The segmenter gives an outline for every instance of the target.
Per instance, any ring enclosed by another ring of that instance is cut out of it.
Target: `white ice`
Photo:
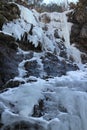
[[[27,79],[23,76],[27,75],[25,70],[24,65],[26,61],[30,61],[37,60],[37,61],[40,66],[41,74],[44,73],[43,70],[43,66],[41,58],[41,54],[42,55],[46,54],[44,53],[49,51],[54,54],[56,48],[56,51],[60,51],[57,45],[61,38],[63,37],[65,40],[65,45],[67,49],[67,52],[68,56],[72,56],[76,63],[81,63],[80,52],[73,46],[75,45],[70,45],[70,35],[71,23],[68,23],[67,20],[66,13],[44,13],[49,16],[50,20],[51,20],[50,23],[45,23],[41,21],[39,21],[39,17],[41,18],[43,14],[36,13],[34,10],[32,11],[22,6],[19,6],[19,7],[21,11],[20,19],[14,20],[13,21],[8,23],[3,26],[3,32],[7,34],[9,34],[20,40],[26,31],[27,32],[29,41],[33,41],[32,42],[36,48],[37,47],[39,42],[42,48],[42,53],[34,53],[34,57],[33,58],[28,60],[24,60],[20,63],[18,67],[19,73],[18,77],[15,77],[14,80],[26,81],[25,82],[25,84],[18,86],[20,87],[10,89],[7,91],[0,94],[0,108],[1,108],[3,112],[2,117],[3,122],[6,123],[6,119],[10,123],[11,119],[15,120],[14,118],[18,119],[22,118],[23,119],[28,118],[25,120],[29,120],[29,118],[31,118],[35,121],[41,121],[43,126],[44,124],[44,119],[47,126],[43,128],[45,129],[43,130],[87,130],[87,122],[86,124],[87,116],[87,69],[80,70],[68,72],[65,76],[59,77],[50,78],[46,81],[35,77],[30,76],[28,79],[35,80],[36,80],[36,82],[28,83],[26,83]],[[47,108],[48,108],[45,114],[42,118],[35,118],[31,117],[33,110],[34,105],[38,104],[39,99],[44,99],[44,101]],[[58,31],[60,38],[56,38],[54,37],[54,33],[55,29],[58,29]],[[17,55],[18,54],[28,54],[29,52],[22,51],[19,47]],[[32,36],[28,33],[31,27],[31,24],[33,24]],[[43,28],[45,26],[49,27],[47,31],[46,32]],[[51,121],[50,121],[46,119],[50,119],[51,114],[53,116],[52,117]],[[48,97],[48,100],[45,99],[46,93]],[[58,53],[56,52],[56,54],[60,54]]]

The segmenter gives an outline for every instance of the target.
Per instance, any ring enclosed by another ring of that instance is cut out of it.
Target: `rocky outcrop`
[[[0,33],[0,86],[4,85],[8,80],[14,78],[17,74],[18,76],[18,71],[17,67],[18,69],[18,64],[20,60],[18,59],[21,59],[17,57],[20,57],[16,54],[18,45],[16,44],[15,40],[16,39],[11,36],[3,33]]]
[[[44,70],[47,76],[48,77],[52,77],[66,75],[66,72],[71,70],[75,70],[79,68],[75,66],[71,63],[69,63],[65,60],[61,60],[61,62],[56,55],[49,53],[48,53],[46,54],[45,55],[42,59],[43,65]]]
[[[71,13],[69,19],[70,22],[73,22],[73,25],[71,31],[71,37],[70,35],[71,39],[71,43],[75,43],[76,45],[80,50],[81,51],[87,53],[87,1],[85,0],[84,1],[80,0],[77,5],[75,9],[74,8],[74,12]],[[87,56],[86,55],[81,57],[85,57],[86,58],[82,58],[83,63],[87,62]]]
[[[18,75],[18,63],[20,62],[21,58],[19,58],[20,56],[16,54],[17,52],[18,45],[17,44],[15,40],[15,38],[14,38],[10,35],[6,34],[1,31],[0,34],[0,86],[1,86],[0,90],[7,88],[8,88],[9,85],[7,85],[8,83],[6,85],[5,84],[7,81],[13,78],[17,75]],[[20,17],[20,11],[17,5],[13,3],[9,3],[9,1],[5,0],[1,0],[0,3],[0,30],[2,30],[3,24],[5,24],[10,21],[11,21]],[[11,86],[9,87],[13,86],[16,86],[17,85],[17,81],[16,83],[9,83]]]
[[[11,20],[16,19],[20,17],[20,11],[17,5],[13,3],[7,3],[7,1],[5,1],[1,0],[0,3],[0,29],[2,29],[3,24],[9,21],[13,21]]]
[[[25,130],[45,130],[43,124],[42,126],[40,122],[39,124],[39,121],[35,123],[35,122],[23,120],[21,121],[13,122],[13,123],[8,125],[4,127],[1,128],[4,130],[20,130],[18,129]]]
[[[31,76],[40,77],[40,68],[39,70],[40,67],[36,60],[32,60],[34,61],[27,61],[24,66],[26,71],[27,71],[27,76],[26,74],[27,77]]]

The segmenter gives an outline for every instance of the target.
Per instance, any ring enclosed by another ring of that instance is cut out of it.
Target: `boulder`
[[[43,67],[47,77],[50,78],[48,77],[53,77],[65,75],[67,71],[76,70],[79,68],[77,67],[75,67],[72,63],[68,63],[67,60],[62,60],[60,61],[57,56],[51,53],[46,53],[44,57],[42,59]]]
[[[40,67],[37,62],[38,61],[35,60],[31,61],[27,61],[24,65],[25,69],[27,72],[26,78],[27,77],[31,76],[40,77],[40,68],[39,70]]]

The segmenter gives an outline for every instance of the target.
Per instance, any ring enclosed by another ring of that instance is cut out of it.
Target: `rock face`
[[[24,66],[26,71],[27,71],[27,75],[28,77],[31,76],[40,77],[40,69],[39,71],[40,66],[38,64],[36,60],[32,61],[30,61],[26,62]]]
[[[45,58],[44,56],[42,60],[43,64],[43,67],[45,72],[47,76],[48,77],[52,77],[65,75],[67,71],[74,70],[78,69],[76,68],[78,67],[73,67],[75,66],[71,64],[66,62],[65,60],[60,61],[57,57],[56,55],[49,53],[48,52],[45,56]]]
[[[10,78],[11,80],[14,76],[18,75],[18,69],[17,71],[18,63],[18,57],[16,53],[17,51],[17,47],[18,47],[16,43],[14,38],[13,37],[6,34],[0,33],[0,86],[1,86],[6,83]]]
[[[25,130],[45,130],[43,126],[40,126],[42,125],[38,123],[40,122],[34,123],[35,122],[26,121],[22,120],[22,121],[15,122],[10,125],[8,125],[4,127],[3,126],[3,130],[20,130],[18,129]]]
[[[70,21],[74,23],[73,24],[71,31],[71,43],[75,43],[78,48],[83,52],[87,53],[87,1],[85,0],[84,1],[80,0],[80,2],[78,2],[76,9],[75,8],[74,13],[72,12],[69,18]],[[85,60],[85,58],[87,59],[85,55],[84,57],[85,57],[84,59],[83,57],[83,62],[84,64],[87,60]]]
[[[7,34],[5,34],[1,32],[0,33],[0,86],[3,86],[8,80],[14,78],[17,74],[18,76],[18,64],[20,60],[18,62],[19,56],[16,54],[18,46],[16,43],[15,38],[14,38],[11,36]],[[10,1],[2,0],[0,2],[0,30],[2,30],[2,28],[3,24],[7,24],[6,23],[13,20],[14,19],[16,19],[20,17],[20,11],[17,5],[13,3],[7,3]],[[2,88],[0,88],[0,89],[4,89]]]
[[[12,21],[14,19],[19,18],[20,14],[20,13],[19,9],[17,5],[13,3],[7,3],[7,1],[5,1],[1,0],[0,3],[0,29],[2,29],[2,27],[5,22]]]

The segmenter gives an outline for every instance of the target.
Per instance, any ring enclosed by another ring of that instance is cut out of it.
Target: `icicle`
[[[65,40],[65,45],[67,49],[67,53],[68,57],[72,57],[74,61],[78,64],[82,64],[81,61],[81,52],[74,46],[70,44],[70,35],[71,27],[71,23],[67,22],[67,18],[66,13],[68,12],[63,12],[62,17],[62,25],[63,23],[62,32],[63,36]]]

